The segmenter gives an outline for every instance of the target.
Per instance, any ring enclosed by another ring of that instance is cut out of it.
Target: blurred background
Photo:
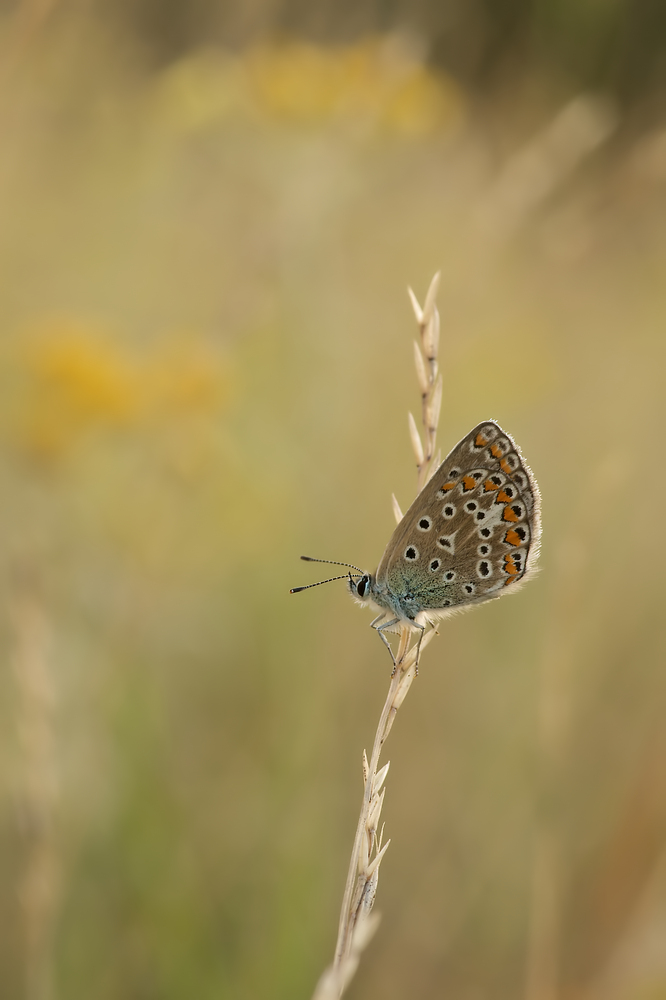
[[[393,527],[391,492],[406,510],[416,481],[405,416],[419,406],[410,341],[416,331],[405,286],[422,300],[434,271],[441,269],[443,408],[439,439],[444,453],[478,421],[493,416],[516,437],[543,490],[542,573],[518,595],[445,622],[392,732],[383,760],[392,760],[384,813],[390,845],[376,903],[384,918],[348,996],[466,1000],[656,1000],[666,997],[666,673],[664,669],[664,532],[647,523],[666,487],[662,458],[666,307],[666,7],[645,0],[587,3],[529,0],[158,2],[24,0],[0,5],[0,395],[2,554],[0,713],[0,975],[2,997],[32,1000],[307,999],[332,950],[361,793],[361,753],[370,745],[389,679],[390,658],[340,583],[291,598],[288,589],[320,578],[297,558],[302,552],[375,569]]]

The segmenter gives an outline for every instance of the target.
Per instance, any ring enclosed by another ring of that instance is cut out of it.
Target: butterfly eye
[[[367,576],[363,576],[358,582],[356,586],[356,590],[359,597],[363,598],[365,595],[369,585],[369,580]]]

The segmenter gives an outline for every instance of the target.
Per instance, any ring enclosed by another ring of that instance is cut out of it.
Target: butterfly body
[[[537,559],[541,530],[539,493],[535,479],[512,438],[494,421],[484,421],[466,435],[437,469],[395,529],[375,574],[362,574],[358,580],[349,575],[348,585],[352,596],[362,604],[376,607],[382,619],[388,613],[393,619],[379,629],[401,622],[423,630],[424,625],[459,609],[499,597],[525,580]]]

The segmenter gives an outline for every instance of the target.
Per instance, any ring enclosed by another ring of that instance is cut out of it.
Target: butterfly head
[[[350,572],[347,579],[348,590],[352,597],[360,604],[364,606],[370,602],[373,590],[373,578],[371,574],[363,573],[360,577],[356,578]]]

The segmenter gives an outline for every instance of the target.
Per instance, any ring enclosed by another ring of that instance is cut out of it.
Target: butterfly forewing
[[[377,571],[377,585],[387,587],[404,608],[439,611],[496,597],[523,578],[537,556],[540,532],[539,495],[535,480],[511,437],[492,421],[483,421],[461,440],[440,466],[407,512],[392,536]]]

